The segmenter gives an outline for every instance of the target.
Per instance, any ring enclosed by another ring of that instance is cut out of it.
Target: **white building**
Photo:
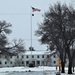
[[[4,56],[0,57],[0,67],[7,67],[20,66],[29,66],[30,63],[33,62],[34,66],[44,66],[42,65],[47,66],[56,66],[58,63],[58,58],[59,60],[57,53],[56,55],[56,51],[51,51],[53,52],[47,51],[26,51],[25,53],[21,53],[17,56],[13,56],[8,58],[8,59],[5,57]]]

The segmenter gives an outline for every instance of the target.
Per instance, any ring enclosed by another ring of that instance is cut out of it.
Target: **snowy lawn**
[[[0,73],[0,75],[8,75],[10,73]]]
[[[56,75],[56,72],[58,72],[58,68],[57,71],[56,71],[56,67],[40,66],[39,67],[29,68],[29,67],[6,67],[6,68],[0,68],[0,75],[35,75],[35,74],[38,75],[39,74],[39,75]],[[67,73],[67,68],[64,69],[66,70],[66,73],[60,75],[68,75]],[[71,75],[75,75],[75,73],[74,74],[71,74]],[[70,74],[69,75],[70,75]]]
[[[33,71],[41,71],[52,70],[56,70],[56,68],[54,67],[48,67],[44,66],[46,67],[40,66],[42,67],[36,67],[32,68],[26,67],[12,67],[0,68],[0,72],[11,72],[15,71],[13,72],[18,71],[16,72],[25,71],[30,71],[28,70]]]

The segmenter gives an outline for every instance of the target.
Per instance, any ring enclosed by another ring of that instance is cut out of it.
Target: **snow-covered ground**
[[[27,67],[14,67],[4,68],[0,68],[0,75],[56,75],[56,72],[57,72],[59,71],[57,68],[57,71],[56,70],[56,67],[50,67],[44,66],[40,66],[38,67],[31,68]],[[66,73],[64,74],[60,74],[63,75],[69,75]],[[67,72],[67,68],[65,68],[66,70]],[[73,73],[73,75],[74,75],[74,74]]]
[[[35,73],[38,74],[36,73],[37,71],[40,75],[41,75],[45,72],[43,71],[55,70],[55,67],[48,67],[44,66],[46,67],[43,66],[39,67],[41,66],[32,68],[26,67],[11,67],[7,68],[9,67],[4,68],[0,68],[0,75],[12,75],[14,73],[21,73],[21,74],[26,72],[26,75],[29,74],[27,75],[31,74],[30,71],[34,72],[34,74],[35,75]],[[39,71],[40,72],[38,72],[38,71]]]
[[[56,68],[54,67],[48,67],[44,66],[46,67],[40,66],[42,67],[36,67],[32,68],[26,67],[11,67],[7,68],[9,67],[5,68],[0,68],[0,72],[9,72],[7,71],[11,72],[15,71],[13,72],[18,71],[20,71],[18,72],[23,71],[30,71],[28,70],[35,71],[41,71],[45,70],[43,71],[50,70],[56,70]]]

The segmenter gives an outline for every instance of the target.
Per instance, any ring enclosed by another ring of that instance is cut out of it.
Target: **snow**
[[[21,54],[26,55],[32,55],[30,54],[35,55],[42,55],[47,54],[51,54],[57,52],[55,50],[51,52],[50,50],[48,51],[43,50],[39,51],[27,51],[24,53]]]
[[[0,75],[7,75],[9,73],[0,73]]]
[[[50,52],[48,51],[27,51],[23,54],[26,55],[31,55],[32,52],[32,55],[42,55],[46,53],[46,52]]]
[[[57,68],[53,67],[41,66],[32,68],[26,67],[11,67],[7,68],[9,67],[1,68],[0,69],[0,75],[9,75],[10,72],[10,74],[14,72],[17,73],[23,72],[21,73],[26,72],[28,73],[30,71],[32,71],[34,73],[38,72],[38,73],[42,74],[44,70],[45,71],[54,70]]]
[[[39,75],[37,74],[41,75],[45,75],[43,74],[50,75],[56,75],[56,74],[59,70],[58,68],[56,72],[56,67],[52,67],[44,66],[40,66],[38,67],[31,68],[27,67],[12,67],[0,68],[0,75],[19,75],[17,74],[22,75],[36,75],[34,74]],[[67,72],[63,74],[60,75],[68,75]],[[67,68],[64,69],[67,71]]]
[[[32,68],[26,67],[14,67],[4,68],[0,68],[0,72],[6,72],[10,71],[8,72],[19,71],[30,71],[28,70],[35,71],[41,71],[45,70],[43,71],[50,70],[56,70],[56,68],[54,67],[46,67],[41,66]]]

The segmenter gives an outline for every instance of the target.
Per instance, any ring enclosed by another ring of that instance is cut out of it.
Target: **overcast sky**
[[[12,24],[12,28],[11,28],[13,32],[11,33],[13,34],[9,35],[9,39],[11,40],[16,39],[20,39],[20,38],[24,40],[26,49],[31,46],[31,42],[30,44],[31,40],[30,42],[31,36],[30,32],[31,30],[31,6],[33,6],[33,7],[41,9],[41,11],[39,12],[35,12],[33,17],[32,18],[32,40],[33,38],[32,42],[32,47],[33,45],[34,49],[39,50],[43,50],[47,49],[47,46],[45,45],[41,45],[40,41],[39,43],[38,41],[38,37],[33,34],[35,34],[35,30],[38,28],[37,23],[40,23],[42,20],[43,19],[42,16],[44,13],[44,12],[48,10],[49,6],[49,5],[53,4],[52,5],[58,1],[62,2],[60,3],[65,3],[69,4],[69,3],[73,5],[74,5],[74,0],[0,0],[0,20],[5,20],[6,22],[10,22]]]

